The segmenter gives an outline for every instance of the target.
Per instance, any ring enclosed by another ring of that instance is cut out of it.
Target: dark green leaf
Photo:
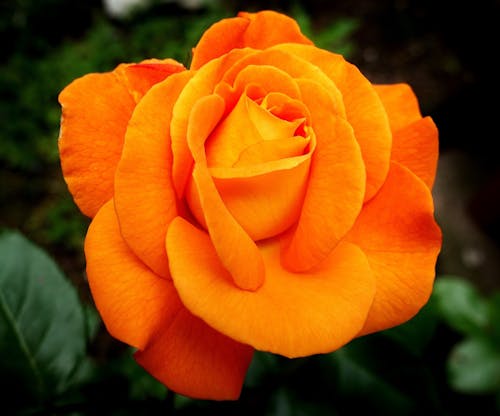
[[[482,333],[488,325],[488,304],[479,294],[471,283],[461,278],[449,276],[442,276],[437,279],[435,285],[433,295],[439,315],[443,318],[448,325],[457,331],[469,335],[476,335]]]
[[[85,333],[83,312],[75,289],[66,279],[53,261],[40,249],[16,232],[5,232],[0,235],[0,354],[3,358],[0,362],[0,386],[2,390],[2,396],[9,400],[21,400],[23,404],[27,405],[49,399],[67,388],[77,370],[85,352]]]
[[[464,341],[456,345],[449,357],[448,363],[448,374],[450,385],[458,391],[468,393],[478,393],[482,394],[500,392],[500,350],[493,345],[489,339],[477,338],[469,338]]]

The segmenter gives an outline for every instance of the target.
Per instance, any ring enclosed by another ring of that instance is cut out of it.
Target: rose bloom
[[[151,374],[175,392],[195,398],[224,400],[238,398],[254,349],[293,357],[332,352],[356,337],[398,325],[413,317],[430,298],[442,236],[433,216],[432,188],[438,157],[438,132],[431,118],[422,116],[415,96],[408,84],[374,85],[341,56],[315,47],[291,18],[269,10],[219,21],[206,31],[194,49],[190,69],[170,59],[118,65],[112,72],[82,76],[61,92],[62,117],[59,144],[63,175],[79,209],[92,219],[85,242],[88,281],[99,313],[111,335],[137,349],[135,359]]]

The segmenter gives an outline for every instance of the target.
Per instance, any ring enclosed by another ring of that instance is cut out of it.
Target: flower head
[[[435,264],[442,238],[433,216],[432,188],[438,156],[437,129],[430,117],[422,117],[415,96],[408,84],[374,85],[341,56],[315,47],[291,18],[270,10],[219,21],[205,32],[194,50],[190,69],[169,59],[119,65],[113,72],[86,75],[70,84],[60,95],[63,114],[59,144],[63,173],[80,211],[93,218],[85,243],[88,280],[98,309],[111,335],[137,348],[136,360],[172,390],[196,398],[237,399],[254,349],[295,357],[334,351],[356,337],[398,325],[414,316],[427,301],[432,289]]]

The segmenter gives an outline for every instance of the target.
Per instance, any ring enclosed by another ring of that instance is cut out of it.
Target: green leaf
[[[438,313],[450,327],[461,333],[468,335],[475,335],[483,333],[488,324],[489,309],[488,304],[479,294],[471,283],[461,278],[450,276],[442,276],[436,279],[433,295],[436,305]]]
[[[5,232],[0,235],[0,357],[0,386],[4,400],[13,404],[33,405],[50,399],[57,394],[62,392],[71,384],[71,380],[77,372],[85,352],[85,322],[82,308],[75,289],[66,279],[53,261],[41,250],[17,232]]]
[[[500,349],[493,344],[488,338],[468,338],[455,346],[450,355],[447,365],[449,382],[452,387],[460,392],[481,394],[496,393],[500,392]]]

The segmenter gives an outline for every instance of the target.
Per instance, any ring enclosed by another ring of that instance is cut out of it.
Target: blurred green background
[[[118,8],[120,1],[0,0],[0,230],[0,415],[157,415],[161,414],[258,415],[349,415],[364,411],[386,415],[415,415],[500,414],[500,166],[496,149],[498,137],[498,75],[494,59],[498,50],[499,1],[359,0],[349,1],[146,1],[128,10]],[[56,96],[70,81],[88,72],[109,71],[122,62],[133,62],[152,57],[173,57],[188,66],[191,50],[204,30],[222,17],[234,16],[238,10],[254,11],[265,8],[282,11],[296,18],[304,31],[319,46],[343,54],[374,83],[409,82],[419,98],[423,114],[432,116],[440,131],[440,159],[435,189],[436,215],[444,234],[435,291],[428,305],[411,322],[394,329],[359,339],[333,354],[290,360],[262,352],[255,355],[239,402],[223,403],[192,400],[170,393],[133,362],[130,349],[108,336],[92,304],[84,274],[83,241],[88,222],[75,208],[61,175],[57,150],[60,110]]]

